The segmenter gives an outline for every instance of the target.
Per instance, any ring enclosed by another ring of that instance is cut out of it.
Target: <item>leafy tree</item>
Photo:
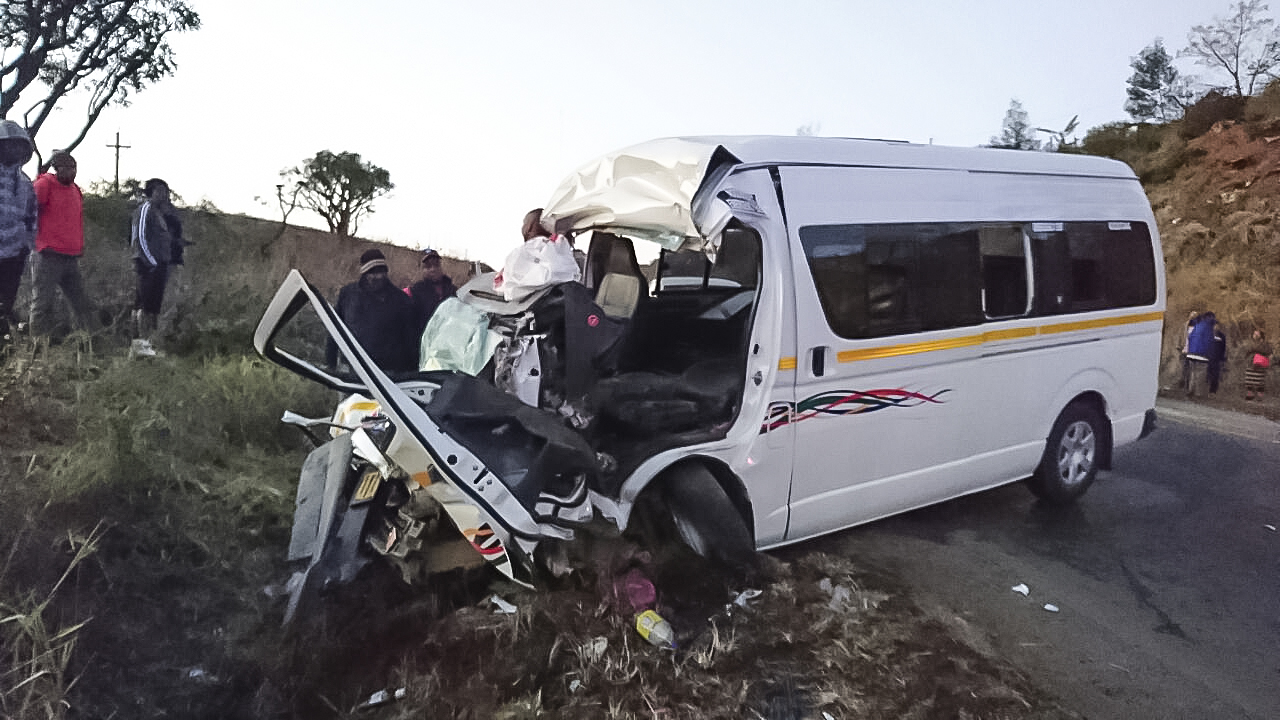
[[[281,175],[286,184],[278,189],[280,197],[290,196],[298,198],[301,204],[320,215],[327,223],[330,231],[342,236],[350,236],[356,232],[361,217],[372,212],[373,202],[394,188],[388,171],[363,160],[358,153],[344,152],[336,154],[326,150],[319,152],[300,166],[282,171]]]
[[[8,117],[25,94],[30,102],[22,111],[22,120],[33,139],[58,104],[80,90],[87,95],[86,119],[78,135],[62,147],[76,149],[105,108],[112,103],[127,105],[131,94],[139,92],[146,86],[174,73],[176,65],[168,39],[170,33],[199,29],[200,17],[182,0],[6,0],[0,11],[0,117]]]
[[[1179,54],[1195,58],[1195,62],[1214,71],[1225,72],[1231,79],[1230,89],[1238,97],[1252,96],[1259,79],[1274,77],[1274,70],[1280,66],[1280,29],[1274,28],[1274,19],[1261,16],[1269,7],[1260,0],[1241,0],[1230,7],[1230,14],[1225,18],[1215,16],[1213,24],[1194,26],[1188,36],[1189,46]]]
[[[1001,134],[990,139],[989,147],[1006,149],[1027,150],[1040,150],[1040,142],[1035,137],[1035,130],[1030,124],[1028,115],[1023,109],[1021,103],[1016,99],[1012,99],[1003,122]]]
[[[102,197],[128,200],[143,197],[143,183],[135,178],[125,178],[120,181],[118,186],[112,181],[103,179],[90,182],[86,190],[86,193]]]
[[[1134,72],[1129,79],[1127,91],[1128,98],[1124,106],[1125,111],[1136,121],[1156,120],[1163,123],[1178,119],[1183,113],[1192,96],[1187,79],[1182,77],[1173,65],[1172,58],[1164,48],[1161,38],[1156,38],[1153,44],[1144,48],[1140,54],[1130,61]]]

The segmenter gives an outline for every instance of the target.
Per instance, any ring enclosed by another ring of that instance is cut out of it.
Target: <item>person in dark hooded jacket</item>
[[[387,263],[382,252],[376,249],[369,249],[360,257],[360,280],[345,286],[340,290],[335,307],[336,312],[371,358],[385,373],[410,373],[417,369],[418,349],[415,331],[418,325],[412,300],[389,280]],[[331,338],[326,346],[326,362],[329,367],[337,367],[338,347]]]

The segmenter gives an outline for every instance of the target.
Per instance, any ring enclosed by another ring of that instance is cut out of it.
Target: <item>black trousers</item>
[[[137,290],[135,300],[135,308],[152,315],[158,315],[160,312],[170,267],[166,264],[152,266],[139,259],[135,259],[135,268],[138,278]]]
[[[0,337],[9,334],[9,325],[21,280],[22,274],[25,269],[29,251],[24,248],[17,256],[0,259]]]

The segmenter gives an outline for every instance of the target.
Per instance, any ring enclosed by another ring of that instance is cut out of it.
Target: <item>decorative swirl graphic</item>
[[[876,389],[864,391],[846,390],[832,391],[809,397],[794,404],[783,402],[772,403],[761,427],[762,434],[786,425],[822,415],[839,416],[870,413],[891,408],[907,408],[930,404],[942,404],[940,397],[952,390],[944,389],[930,395],[899,388],[895,389]]]

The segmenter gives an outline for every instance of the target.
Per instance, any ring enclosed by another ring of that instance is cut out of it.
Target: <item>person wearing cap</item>
[[[421,279],[406,288],[406,292],[412,300],[418,322],[417,333],[419,337],[438,307],[445,299],[456,296],[456,288],[451,278],[444,273],[442,267],[442,259],[438,252],[433,249],[426,249],[421,256]]]
[[[359,263],[360,279],[345,286],[340,290],[335,306],[336,313],[375,363],[387,373],[405,373],[417,370],[418,351],[417,336],[413,333],[417,327],[412,300],[389,280],[385,255],[378,249],[369,249],[361,255]],[[326,364],[331,368],[337,367],[338,347],[331,338],[326,345]]]
[[[56,294],[59,289],[71,305],[77,325],[82,329],[91,330],[92,315],[89,301],[84,290],[79,264],[84,248],[83,204],[81,190],[75,182],[77,163],[69,152],[56,149],[50,159],[51,172],[41,173],[33,183],[38,205],[38,227],[35,245],[36,252],[31,319],[32,333],[49,334]]]
[[[151,178],[144,185],[145,201],[134,211],[131,227],[131,245],[137,280],[134,316],[136,336],[131,347],[135,356],[150,357],[158,355],[152,343],[152,337],[158,327],[158,320],[173,257],[172,253],[175,242],[170,217],[176,217],[176,211],[171,203],[169,186],[163,179]]]
[[[31,181],[22,170],[22,166],[31,159],[34,147],[25,129],[14,121],[4,120],[0,122],[0,347],[11,340],[10,321],[22,275],[29,255],[34,246],[37,223],[37,201]]]

